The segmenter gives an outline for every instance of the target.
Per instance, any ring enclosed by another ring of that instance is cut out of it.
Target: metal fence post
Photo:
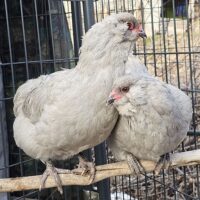
[[[88,1],[83,1],[84,17],[84,22],[86,31],[95,23],[94,12],[93,0],[86,0]]]
[[[110,197],[110,183],[109,179],[105,179],[105,180],[98,182],[97,185],[98,190],[99,194],[100,200],[108,200],[112,199]],[[95,147],[95,161],[96,165],[100,165],[105,164],[107,163],[106,148],[105,142],[104,142],[100,144]]]
[[[8,167],[7,169],[8,163],[8,158],[9,152],[8,147],[7,130],[5,108],[5,104],[3,100],[0,100],[0,178],[4,178],[9,177],[8,174]],[[4,99],[3,79],[1,66],[1,62],[0,65],[0,99]],[[8,200],[8,194],[6,193],[0,193],[0,200]]]
[[[81,45],[81,37],[83,34],[82,23],[81,18],[82,20],[81,13],[81,6],[79,1],[72,1],[71,3],[72,15],[73,29],[74,45],[74,51],[75,57],[78,57],[79,53],[79,49]]]

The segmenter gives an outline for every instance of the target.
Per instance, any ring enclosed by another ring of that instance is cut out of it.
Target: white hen
[[[79,61],[75,69],[60,71],[49,75],[41,76],[37,79],[29,80],[18,89],[14,99],[14,111],[16,118],[14,124],[14,136],[16,143],[25,153],[34,158],[43,161],[47,166],[42,182],[42,187],[48,175],[55,175],[58,186],[58,189],[62,192],[58,175],[54,174],[62,172],[54,168],[50,161],[57,160],[67,159],[80,152],[96,145],[102,142],[108,137],[116,122],[118,114],[113,107],[107,107],[105,103],[113,84],[113,81],[118,77],[124,74],[126,62],[132,46],[135,41],[140,37],[146,36],[140,25],[132,14],[126,13],[111,15],[101,22],[94,25],[86,34],[83,39]]]
[[[158,162],[156,170],[157,174],[159,172],[164,162],[166,165],[167,160],[160,159],[162,155],[168,155],[168,153],[174,150],[183,140],[186,136],[192,116],[192,106],[190,98],[177,88],[173,86],[160,81],[154,77],[149,75],[144,65],[138,61],[138,66],[134,65],[138,70],[137,72],[129,69],[128,73],[135,72],[135,73],[125,75],[116,80],[109,98],[108,103],[113,103],[119,112],[120,116],[115,128],[108,140],[109,147],[117,160],[127,160],[131,169],[137,173],[139,173],[141,169],[138,162],[134,162],[141,159]],[[135,58],[129,56],[128,66],[135,62]]]

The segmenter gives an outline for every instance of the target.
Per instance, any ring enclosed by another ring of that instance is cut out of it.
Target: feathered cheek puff
[[[122,34],[127,33],[127,32],[129,28],[127,23],[126,22],[124,23],[119,23],[118,25],[118,29],[121,33]]]
[[[126,24],[119,23],[115,23],[111,25],[110,28],[112,29],[112,33],[116,36],[118,36],[122,38],[122,37],[124,34],[128,29],[126,25]]]
[[[126,26],[126,31],[124,33],[124,38],[128,39],[129,40],[134,40],[138,38],[139,36],[135,30],[136,29],[132,28],[130,23],[127,23]]]

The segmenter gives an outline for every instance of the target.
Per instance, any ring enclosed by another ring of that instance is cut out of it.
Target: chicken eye
[[[130,22],[127,23],[128,27],[128,30],[133,30],[134,28],[134,24]]]
[[[124,87],[120,90],[123,92],[127,93],[129,91],[129,87]]]

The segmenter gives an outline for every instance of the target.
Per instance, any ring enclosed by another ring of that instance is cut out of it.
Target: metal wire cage
[[[37,77],[41,74],[47,74],[65,68],[73,68],[76,64],[81,43],[81,36],[90,28],[92,24],[99,21],[109,14],[125,11],[131,12],[140,19],[148,36],[146,40],[137,42],[133,52],[144,62],[150,72],[162,80],[176,86],[187,93],[192,98],[193,106],[193,119],[187,139],[176,151],[185,151],[199,148],[199,133],[200,98],[199,93],[200,79],[200,40],[199,36],[200,28],[200,2],[193,0],[154,0],[141,0],[137,1],[129,0],[60,0],[1,0],[0,5],[0,19],[1,23],[0,30],[0,104],[1,111],[0,118],[0,178],[41,174],[45,167],[39,162],[30,158],[17,148],[13,139],[12,127],[14,118],[13,111],[13,97],[17,88],[28,79]],[[64,188],[64,195],[60,196],[54,189],[47,189],[40,192],[36,191],[16,192],[8,194],[0,193],[0,200],[15,199],[78,199],[82,200],[89,199],[100,199],[104,200],[113,199],[139,199],[200,199],[199,178],[199,166],[177,168],[173,170],[163,171],[161,175],[156,177],[152,173],[145,176],[137,177],[125,176],[115,177],[87,187],[73,186]],[[114,161],[114,159],[104,143],[84,153],[91,160],[94,156],[96,165]],[[72,168],[76,162],[73,158],[72,161],[57,163],[63,167]]]

